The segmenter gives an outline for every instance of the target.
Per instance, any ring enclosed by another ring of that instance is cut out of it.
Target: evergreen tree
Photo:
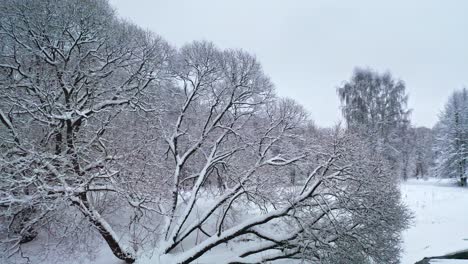
[[[468,157],[468,90],[465,88],[459,91],[455,91],[450,98],[440,116],[436,129],[435,150],[437,154],[435,173],[440,177],[458,178],[462,186],[466,185],[466,179],[468,175],[467,161]]]

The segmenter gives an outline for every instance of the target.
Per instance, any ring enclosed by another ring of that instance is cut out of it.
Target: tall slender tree
[[[456,91],[452,94],[439,117],[439,121],[435,128],[436,137],[435,138],[436,163],[435,172],[440,177],[447,177],[459,179],[461,185],[465,186],[468,175],[468,91],[465,87],[462,90]]]
[[[412,169],[414,173],[412,174],[417,178],[423,177],[428,175],[430,170],[434,165],[434,152],[432,147],[434,140],[434,134],[432,129],[424,127],[418,127],[413,129],[414,131],[414,149],[413,162],[414,166]]]

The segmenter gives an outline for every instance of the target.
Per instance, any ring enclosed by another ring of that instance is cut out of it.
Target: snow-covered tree
[[[432,129],[424,127],[418,127],[413,129],[414,131],[414,152],[412,160],[413,166],[412,170],[414,173],[413,175],[417,178],[428,176],[429,172],[434,165],[434,152],[433,150],[434,134]]]
[[[389,162],[373,151],[373,146],[351,131],[340,128],[316,130],[303,107],[292,100],[276,97],[272,84],[255,57],[243,50],[221,50],[209,41],[196,41],[174,50],[163,39],[116,18],[106,0],[5,0],[0,8],[0,235],[9,255],[20,250],[22,244],[34,239],[48,224],[56,233],[61,217],[70,220],[64,229],[73,229],[76,222],[92,227],[117,257],[129,263],[152,254],[156,263],[191,263],[205,257],[217,249],[227,250],[225,263],[259,263],[281,259],[300,258],[312,263],[398,263],[399,232],[407,225],[408,215],[400,201],[396,179],[389,176]],[[115,222],[124,222],[125,230],[117,228]],[[86,242],[72,241],[75,247]]]
[[[345,240],[361,243],[362,247],[353,248],[355,253],[368,259],[391,261],[388,256],[397,261],[399,231],[406,225],[407,214],[399,202],[399,193],[394,177],[389,177],[385,161],[378,160],[379,155],[368,155],[368,144],[354,145],[363,140],[349,136],[339,129],[327,131],[321,135],[306,137],[308,122],[302,108],[290,100],[280,100],[274,96],[271,84],[254,57],[242,51],[221,51],[208,42],[195,42],[182,48],[176,57],[175,75],[179,86],[179,113],[171,118],[163,117],[163,127],[169,128],[165,138],[172,161],[168,165],[172,179],[167,180],[168,199],[164,206],[165,223],[159,249],[161,259],[178,263],[189,263],[199,259],[214,249],[227,245],[238,245],[241,250],[230,252],[227,263],[254,263],[287,258],[302,258],[312,262],[329,260],[333,254],[326,252],[351,250]],[[377,246],[372,243],[383,240],[382,233],[364,233],[374,229],[367,225],[375,221],[385,223],[388,236],[387,243]],[[288,177],[292,169],[296,170],[297,185],[291,187]],[[383,198],[387,203],[379,202],[382,208],[377,208],[374,202]],[[353,218],[352,213],[360,211],[361,220]],[[381,187],[364,190],[364,185],[369,186],[376,184]],[[318,249],[323,249],[317,257],[310,254]],[[362,237],[355,236],[358,226],[362,232]],[[354,155],[366,155],[353,159]],[[219,180],[222,184],[211,184]],[[372,253],[371,244],[376,251]]]
[[[57,210],[68,204],[80,210],[106,241],[116,256],[127,261],[135,258],[119,244],[117,237],[111,227],[95,208],[90,197],[116,190],[112,183],[120,176],[115,164],[119,158],[119,153],[109,145],[106,132],[120,113],[143,107],[140,100],[148,86],[158,78],[164,66],[169,48],[161,39],[116,18],[107,1],[50,0],[46,1],[8,1],[2,1],[0,13],[0,119],[1,123],[0,158],[0,196],[1,216],[7,225],[8,235],[4,241],[16,244],[32,240],[37,232],[35,228],[40,225]]]
[[[466,179],[468,176],[468,90],[466,88],[454,92],[450,97],[439,117],[439,121],[435,127],[435,142],[436,162],[435,173],[440,177],[445,177],[456,178],[460,180],[461,185],[466,185]]]
[[[350,81],[347,82],[337,89],[338,94],[342,104],[341,108],[343,116],[347,123],[348,129],[362,133],[371,143],[376,151],[378,151],[386,156],[394,170],[401,174],[403,178],[406,174],[410,150],[406,149],[409,133],[410,123],[409,119],[410,111],[407,107],[407,102],[408,98],[403,80],[395,80],[390,73],[379,74],[379,73],[369,69],[356,68]]]
[[[324,207],[332,212],[316,222],[317,211],[324,210],[308,205],[299,211],[298,217],[306,229],[298,241],[307,249],[304,251],[305,257],[313,263],[399,263],[400,245],[400,232],[408,223],[408,214],[401,205],[399,192],[398,180],[392,176],[393,172],[383,156],[375,154],[367,142],[359,135],[339,130],[328,135],[325,140],[327,148],[334,153],[341,153],[333,166],[332,171],[338,172],[338,177],[333,179],[327,179],[323,182],[325,189],[317,192],[318,201],[324,202]],[[317,226],[307,228],[310,223]]]

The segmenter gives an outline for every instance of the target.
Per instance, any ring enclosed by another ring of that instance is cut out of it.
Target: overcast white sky
[[[110,0],[120,15],[147,29],[157,33],[178,47],[193,40],[210,40],[222,48],[241,48],[255,54],[276,86],[279,95],[294,98],[306,107],[317,124],[324,126],[332,125],[340,119],[338,99],[335,88],[350,77],[354,66],[370,67],[381,71],[390,70],[394,76],[405,80],[410,98],[409,106],[413,109],[412,120],[417,125],[432,126],[451,91],[468,85],[468,1],[460,0],[411,0],[376,1],[372,0],[342,1],[326,0],[320,1],[308,0],[149,0]]]

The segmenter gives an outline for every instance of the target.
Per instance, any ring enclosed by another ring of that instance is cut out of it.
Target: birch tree
[[[342,113],[349,129],[363,133],[373,145],[375,150],[385,154],[396,171],[404,176],[408,161],[409,155],[408,150],[404,149],[406,137],[400,135],[407,135],[410,128],[410,123],[409,119],[410,111],[407,107],[408,96],[406,94],[404,81],[400,80],[395,80],[390,73],[380,74],[369,69],[356,68],[350,81],[346,83],[337,89],[338,94],[342,104]]]

